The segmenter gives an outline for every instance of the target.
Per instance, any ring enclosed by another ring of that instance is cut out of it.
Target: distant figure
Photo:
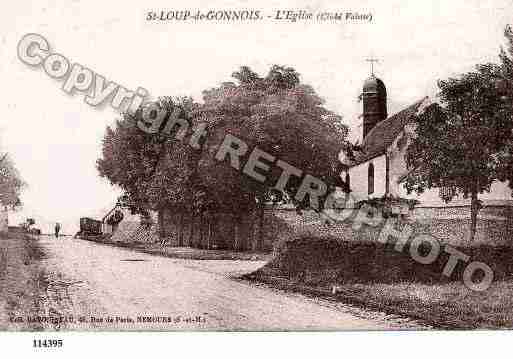
[[[56,223],[55,226],[55,237],[58,238],[61,227],[60,223]]]

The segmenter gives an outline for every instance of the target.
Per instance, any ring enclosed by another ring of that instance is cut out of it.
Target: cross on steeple
[[[371,68],[371,75],[374,76],[374,63],[378,63],[380,61],[376,58],[371,57],[365,60],[368,62],[370,62]]]

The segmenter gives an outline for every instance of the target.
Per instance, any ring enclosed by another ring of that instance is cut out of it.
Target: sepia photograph
[[[233,341],[233,332],[258,333],[260,339],[280,332],[302,343],[314,332],[395,335],[386,333],[466,333],[469,343],[474,332],[493,334],[513,329],[513,1],[314,0],[310,1],[151,1],[143,2],[99,1],[21,0],[3,5],[0,24],[0,75],[3,99],[0,114],[0,344],[17,335],[27,335],[24,345],[34,352],[57,352],[66,346],[67,335],[137,335],[166,335],[223,332]],[[363,346],[372,337],[359,337]],[[204,337],[192,337],[196,346]]]

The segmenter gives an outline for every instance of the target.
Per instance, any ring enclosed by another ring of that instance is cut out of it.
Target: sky
[[[208,1],[188,1],[150,0],[142,2],[112,1],[17,0],[9,3],[8,11],[0,12],[0,147],[10,155],[28,186],[22,197],[24,209],[10,215],[10,224],[16,224],[28,217],[35,217],[46,232],[55,220],[63,223],[65,232],[75,232],[80,216],[99,216],[114,202],[120,191],[98,176],[95,163],[101,152],[101,140],[107,125],[112,124],[118,116],[116,111],[108,106],[96,108],[84,103],[84,94],[67,95],[61,88],[63,81],[50,78],[41,67],[31,68],[17,58],[17,44],[26,33],[39,33],[48,40],[52,50],[129,89],[146,88],[152,97],[189,95],[200,102],[202,91],[231,80],[229,75],[244,64],[264,75],[273,63],[293,66],[326,102],[324,106],[343,116],[344,123],[349,126],[353,140],[361,138],[361,104],[357,100],[363,82],[370,72],[366,58],[373,56],[379,59],[374,71],[387,85],[389,115],[422,98],[436,94],[436,81],[470,70],[476,63],[497,62],[504,27],[513,21],[513,1],[364,1]],[[232,22],[149,22],[145,20],[148,11],[259,9],[266,17],[262,21]],[[271,18],[277,10],[292,10],[372,13],[372,21],[352,22],[278,21]]]

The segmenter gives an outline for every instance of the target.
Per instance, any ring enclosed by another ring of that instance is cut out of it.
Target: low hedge
[[[461,281],[466,264],[459,261],[450,278],[443,275],[443,271],[450,255],[444,251],[444,243],[437,259],[432,264],[421,264],[412,259],[409,251],[411,240],[408,241],[401,252],[396,251],[392,240],[385,244],[377,241],[365,240],[340,241],[333,237],[320,237],[304,236],[291,241],[283,242],[281,248],[275,252],[274,258],[261,271],[287,278],[311,284],[354,283],[362,283],[375,282],[383,283],[406,282],[437,283],[455,281]],[[451,246],[471,257],[468,263],[478,261],[488,264],[493,270],[495,280],[505,279],[513,273],[513,246],[494,246],[483,245],[470,247]],[[429,250],[429,244],[421,245],[420,252],[424,256]]]

